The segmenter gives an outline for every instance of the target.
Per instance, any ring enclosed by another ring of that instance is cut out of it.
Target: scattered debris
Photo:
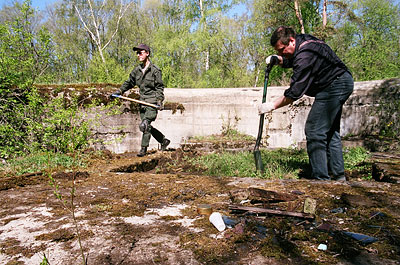
[[[303,212],[306,213],[311,214],[315,214],[316,208],[316,200],[310,198],[306,198],[304,204],[304,208]]]
[[[328,223],[323,223],[317,227],[317,230],[323,231],[325,232],[329,232],[334,230],[334,228]]]
[[[344,231],[342,231],[343,234],[347,236],[360,242],[361,244],[366,245],[378,241],[378,238],[372,237],[367,235],[356,233]]]
[[[222,215],[218,212],[213,212],[209,217],[209,221],[221,232],[225,230],[226,227],[223,218],[222,220]]]
[[[381,153],[374,153],[372,157],[373,162],[372,167],[372,177],[377,181],[389,182],[394,183],[400,183],[400,155]]]
[[[226,216],[222,216],[222,218],[227,228],[232,228],[236,226],[239,222],[239,221]]]
[[[399,211],[400,207],[400,185],[366,180],[360,175],[351,177],[348,185],[338,185],[332,182],[318,182],[302,179],[286,179],[276,180],[249,178],[223,178],[202,174],[202,170],[183,163],[188,154],[179,149],[166,153],[155,152],[144,158],[137,158],[135,153],[127,153],[97,159],[86,168],[87,172],[54,173],[53,177],[59,177],[60,187],[68,199],[70,183],[74,176],[82,179],[76,187],[75,199],[78,218],[85,226],[83,241],[90,253],[89,258],[93,264],[146,264],[149,260],[164,264],[285,264],[288,260],[292,263],[339,264],[398,264],[400,249]],[[13,263],[39,264],[43,258],[38,253],[50,250],[46,246],[51,245],[57,255],[49,256],[49,263],[71,264],[80,258],[78,253],[70,248],[75,233],[68,225],[69,213],[60,208],[59,202],[53,195],[53,189],[48,183],[48,175],[44,174],[13,179],[3,178],[0,187],[9,187],[0,193],[4,208],[1,212],[0,247],[0,263]],[[209,219],[213,210],[220,213],[225,228],[221,233]],[[187,206],[167,214],[158,210],[174,204]],[[157,166],[145,169],[152,159],[158,159]],[[316,210],[312,215],[306,206],[309,202]],[[129,169],[124,171],[115,170],[116,168]]]
[[[256,207],[248,207],[233,205],[229,205],[229,209],[232,211],[246,212],[257,213],[263,213],[277,215],[285,216],[302,218],[307,219],[314,219],[315,217],[314,215],[305,213],[297,212],[292,212],[279,210],[262,208]]]
[[[318,249],[319,250],[326,251],[327,249],[327,245],[325,244],[319,244]]]
[[[211,215],[212,211],[212,207],[210,205],[206,204],[200,204],[199,206],[198,204],[197,210],[198,214],[203,215],[207,215],[207,216]]]
[[[382,218],[387,216],[383,213],[381,212],[380,212],[376,212],[372,214],[369,219],[378,218]]]
[[[329,212],[334,213],[345,213],[347,209],[342,207],[338,207],[338,208],[333,209]]]
[[[260,189],[258,188],[254,188],[250,187],[249,190],[249,197],[252,201],[252,203],[263,202],[278,202],[291,201],[295,200],[299,197],[297,195],[273,191]]]

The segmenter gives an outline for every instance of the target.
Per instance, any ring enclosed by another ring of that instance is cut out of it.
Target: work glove
[[[260,115],[266,113],[271,112],[276,109],[275,108],[275,107],[273,102],[267,102],[265,103],[259,104],[258,107],[258,111]]]
[[[162,100],[157,100],[157,105],[159,106],[158,110],[160,110],[160,111],[164,109],[163,103]]]
[[[280,61],[278,55],[271,55],[267,57],[266,60],[266,64],[269,65],[275,65],[279,64]]]
[[[117,91],[110,95],[110,100],[113,100],[117,98],[114,96],[120,96],[121,95],[121,91],[119,90],[118,90]]]

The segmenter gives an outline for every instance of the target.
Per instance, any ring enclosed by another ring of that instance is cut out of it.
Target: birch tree
[[[98,51],[104,65],[107,63],[104,54],[105,50],[114,38],[119,29],[120,22],[128,9],[136,3],[133,1],[129,1],[125,4],[123,0],[120,0],[120,4],[114,7],[113,8],[112,3],[107,3],[107,0],[103,0],[102,2],[94,0],[86,0],[88,6],[88,10],[85,10],[85,5],[81,5],[75,2],[73,5],[84,28],[87,32],[95,45]],[[114,15],[117,22],[113,26],[111,22]],[[109,33],[107,39],[105,36]]]
[[[294,5],[296,16],[299,22],[301,30],[302,35],[303,34],[305,33],[304,24],[302,16],[300,7],[299,0],[294,0]]]
[[[323,22],[322,25],[323,29],[325,29],[327,24],[327,0],[323,0],[323,5],[322,18]]]

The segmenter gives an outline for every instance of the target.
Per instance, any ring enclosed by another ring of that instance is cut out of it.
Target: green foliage
[[[62,0],[52,5],[51,9],[43,21],[36,21],[35,26],[31,25],[32,17],[40,15],[31,10],[29,0],[22,5],[17,3],[13,6],[21,10],[16,20],[10,13],[11,7],[6,6],[1,10],[4,14],[0,28],[0,52],[0,82],[9,87],[14,84],[38,82],[45,83],[122,82],[137,62],[131,46],[146,42],[152,49],[152,61],[162,69],[166,87],[191,88],[263,86],[264,59],[275,52],[269,44],[270,35],[277,26],[288,25],[300,32],[300,25],[293,7],[293,1],[256,0],[252,1],[234,0],[216,0],[199,2],[195,1],[148,1],[139,6],[135,3],[125,10],[122,17],[117,14],[121,3],[113,1],[105,1],[104,5],[94,2],[92,6],[96,21],[90,15],[90,7],[87,2]],[[305,31],[327,41],[351,70],[356,81],[397,77],[400,69],[398,37],[400,33],[400,9],[390,0],[355,0],[351,1],[328,1],[328,25],[322,26],[322,1],[299,1]],[[275,85],[288,85],[291,71],[275,67],[270,76],[270,84]],[[244,14],[233,16],[228,13],[239,3],[247,8]],[[85,25],[80,19],[74,5],[79,9]],[[87,28],[100,34],[88,35]],[[99,46],[104,56],[104,62],[99,55]],[[41,30],[36,25],[43,25]]]
[[[225,152],[217,154],[217,153],[204,155],[192,160],[193,165],[204,167],[208,175],[218,176],[254,177],[272,179],[283,178],[296,178],[301,168],[306,165],[308,160],[306,152],[301,150],[287,149],[280,149],[278,150],[262,150],[261,153],[263,162],[265,166],[265,171],[263,175],[256,171],[254,157],[253,153],[247,152],[231,153]]]
[[[110,56],[105,56],[106,63],[104,63],[99,55],[96,55],[90,62],[88,67],[87,74],[87,78],[88,82],[93,83],[112,83],[119,82],[122,80],[126,79],[129,73],[125,72],[121,65],[116,62],[115,59],[108,57]]]
[[[190,139],[194,141],[207,142],[244,142],[249,141],[254,142],[255,138],[254,137],[240,132],[235,129],[230,129],[219,135],[198,136],[191,137],[193,138]]]
[[[85,167],[86,165],[84,157],[80,156],[72,157],[68,155],[59,153],[47,152],[42,152],[40,153],[30,154],[26,156],[22,156],[18,158],[7,160],[7,164],[0,164],[0,173],[3,175],[21,175],[27,173],[44,172],[48,172],[57,169],[72,169],[78,167]]]
[[[40,118],[42,113],[42,101],[35,90],[17,90],[3,89],[2,99],[5,103],[0,106],[1,111],[3,114],[0,126],[0,157],[12,157],[17,156],[34,147],[35,146],[31,146],[32,141],[35,137],[35,133],[32,126],[37,123],[37,118]]]
[[[40,264],[41,265],[50,265],[50,264],[45,254],[43,254],[43,259]]]
[[[400,70],[400,62],[399,58],[400,50],[399,42],[400,28],[400,10],[398,6],[393,5],[392,1],[360,0],[355,7],[356,11],[360,15],[357,21],[352,23],[353,36],[352,45],[345,56],[345,60],[351,69],[356,80],[367,80],[382,79],[398,77]]]
[[[257,171],[255,165],[254,157],[253,153],[247,152],[231,153],[227,152],[207,154],[188,161],[197,167],[204,168],[207,175],[216,176],[254,177],[272,179],[291,179],[298,178],[300,171],[308,167],[308,157],[305,150],[285,149],[279,149],[275,150],[261,150],[262,160],[265,168],[263,174]],[[346,170],[367,172],[368,167],[368,160],[370,156],[369,152],[365,149],[361,147],[355,147],[353,148],[345,148],[343,152]]]
[[[52,150],[58,152],[70,152],[82,148],[87,144],[90,130],[87,122],[81,117],[76,99],[72,99],[68,105],[60,98],[53,101],[40,95],[32,85],[35,80],[48,65],[51,60],[51,54],[50,35],[44,30],[35,31],[31,26],[31,21],[35,14],[30,5],[30,1],[25,1],[16,11],[18,15],[0,25],[0,106],[1,117],[0,122],[0,157],[11,158],[42,150]]]
[[[372,115],[376,115],[380,118],[377,121],[376,127],[379,129],[379,135],[382,136],[396,139],[400,139],[399,130],[400,132],[400,86],[398,77],[397,79],[390,79],[385,81],[381,86],[376,96],[379,104],[375,111]]]
[[[30,5],[30,1],[26,0],[22,5],[17,4],[19,8],[17,15],[10,21],[6,21],[0,25],[0,89],[2,89],[2,94],[9,92],[9,89],[17,87],[24,89],[29,86],[42,74],[43,70],[49,66],[52,49],[49,32],[44,28],[37,30],[33,29],[31,22],[35,14]]]
[[[73,98],[71,102],[66,106],[63,98],[59,97],[51,101],[45,105],[45,109],[46,115],[40,122],[36,123],[36,128],[37,135],[36,142],[40,143],[42,148],[48,150],[52,150],[56,152],[68,153],[85,148],[89,141],[90,135],[89,121],[85,119],[79,108],[77,98]]]
[[[343,152],[343,156],[345,165],[345,169],[351,172],[355,172],[362,175],[363,176],[362,178],[367,180],[372,179],[372,165],[370,161],[369,160],[371,156],[370,154],[365,148],[361,147],[355,147],[351,148],[344,148]]]
[[[345,164],[345,169],[350,170],[359,169],[361,164],[365,163],[370,157],[369,153],[365,148],[361,147],[355,147],[351,148],[344,148],[343,152],[343,156]]]
[[[19,102],[9,100],[1,109],[10,111],[3,118],[0,128],[0,156],[6,158],[11,158],[17,156],[42,150],[49,150],[66,153],[81,149],[87,146],[90,136],[89,121],[82,116],[78,105],[77,98],[72,99],[67,106],[64,98],[59,97],[53,100],[45,101],[33,88],[29,93],[25,93],[25,102]]]

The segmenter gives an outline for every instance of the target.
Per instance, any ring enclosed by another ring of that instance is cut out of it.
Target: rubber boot
[[[165,151],[167,150],[167,146],[170,144],[170,140],[166,138],[165,137],[161,144],[161,151]]]
[[[141,149],[139,153],[137,155],[138,157],[142,157],[146,155],[147,151],[147,147],[141,147]]]

